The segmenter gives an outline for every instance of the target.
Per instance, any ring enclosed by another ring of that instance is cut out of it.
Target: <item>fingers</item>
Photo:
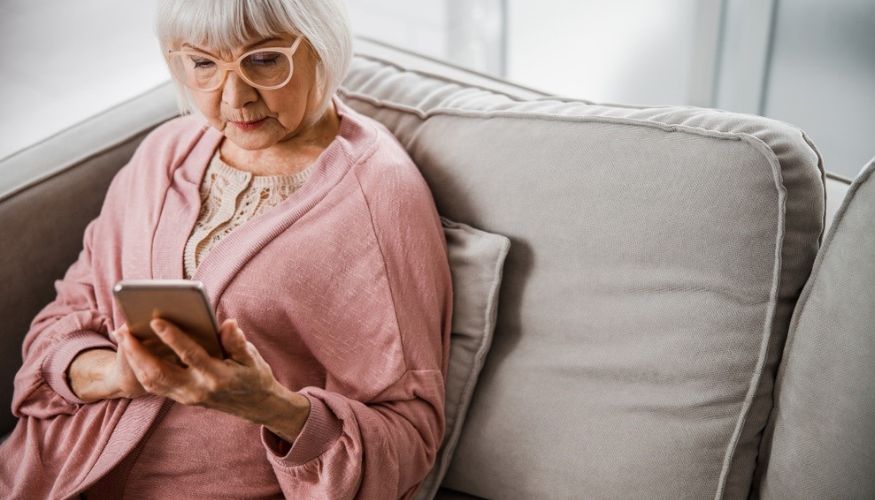
[[[120,331],[129,332],[127,323],[123,323],[117,330],[109,332],[109,337],[118,344],[119,340],[117,332]]]
[[[251,345],[246,339],[242,331],[239,327],[236,319],[229,319],[224,322],[220,330],[221,341],[226,351],[232,359],[244,365],[251,366],[255,365],[255,360],[249,346]],[[250,348],[254,350],[254,345]]]
[[[119,330],[115,333],[119,341],[119,345],[123,352],[130,368],[139,382],[145,389],[154,394],[165,395],[175,387],[185,383],[188,378],[187,373],[184,369],[168,363],[157,357],[127,330]]]
[[[207,369],[209,364],[212,360],[211,356],[195,341],[172,323],[159,319],[154,319],[149,323],[162,342],[169,346],[186,365],[202,369]]]

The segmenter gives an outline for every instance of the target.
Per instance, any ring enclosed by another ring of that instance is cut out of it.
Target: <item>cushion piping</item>
[[[817,285],[820,274],[819,270],[825,257],[830,251],[831,243],[841,224],[845,213],[853,201],[856,193],[860,187],[868,181],[875,169],[875,157],[872,158],[864,168],[862,172],[852,184],[835,216],[834,221],[825,239],[822,250],[818,254],[812,267],[811,277],[801,293],[788,329],[788,336],[785,347],[785,353],[791,349],[795,336],[795,332],[813,289]],[[783,380],[786,366],[793,362],[789,360],[779,369],[776,378],[776,385],[775,394],[777,400],[780,384]]]

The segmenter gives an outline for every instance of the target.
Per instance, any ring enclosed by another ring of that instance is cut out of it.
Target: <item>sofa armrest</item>
[[[10,412],[14,375],[22,365],[21,344],[30,324],[37,312],[54,298],[54,280],[59,279],[81,251],[84,228],[99,212],[106,191],[113,176],[129,160],[140,141],[157,125],[177,114],[173,86],[168,82],[99,114],[0,161],[0,241],[15,243],[0,246],[0,282],[15,284],[0,289],[0,316],[4,319],[5,335],[0,338],[0,435],[4,435],[14,427],[16,420]]]

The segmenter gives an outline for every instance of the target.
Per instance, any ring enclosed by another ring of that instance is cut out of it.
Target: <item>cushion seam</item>
[[[768,145],[758,138],[751,136],[746,137],[755,149],[764,148],[771,154],[764,153],[772,170],[773,181],[777,192],[777,203],[778,221],[775,236],[774,259],[772,274],[772,283],[769,295],[769,303],[765,318],[759,351],[742,407],[739,411],[735,428],[727,445],[714,499],[724,498],[726,485],[733,467],[736,452],[756,397],[757,389],[761,381],[765,365],[768,360],[769,347],[774,336],[775,321],[780,297],[783,272],[783,256],[787,219],[787,189],[784,183],[780,161]]]
[[[471,111],[450,107],[436,107],[427,111],[414,107],[373,97],[341,87],[337,91],[346,99],[351,99],[415,116],[423,120],[437,116],[447,116],[463,118],[512,118],[540,120],[564,123],[607,123],[655,128],[668,132],[684,132],[694,135],[729,140],[740,140],[746,138],[750,138],[762,141],[770,151],[775,152],[757,136],[744,132],[738,132],[722,131],[680,124],[673,124],[655,120],[646,120],[624,117],[593,115],[561,115],[539,112],[497,110],[489,111],[481,110]],[[504,94],[493,92],[493,94],[508,97]],[[591,105],[583,101],[579,101],[584,105]],[[575,101],[567,104],[579,103]]]

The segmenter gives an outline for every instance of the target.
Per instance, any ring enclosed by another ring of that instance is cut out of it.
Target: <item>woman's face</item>
[[[234,71],[228,72],[223,86],[216,90],[208,92],[190,90],[194,103],[212,126],[222,132],[226,138],[242,149],[251,150],[265,149],[292,138],[300,133],[316,97],[315,78],[316,56],[303,39],[293,58],[293,74],[291,80],[282,88],[271,90],[259,89],[248,84]],[[288,35],[269,39],[257,39],[235,48],[233,53],[222,52],[206,47],[199,47],[184,43],[182,47],[191,47],[227,61],[233,61],[243,53],[257,48],[278,47],[290,47],[294,41],[295,36]],[[256,126],[242,127],[237,122],[252,122],[261,120]]]

